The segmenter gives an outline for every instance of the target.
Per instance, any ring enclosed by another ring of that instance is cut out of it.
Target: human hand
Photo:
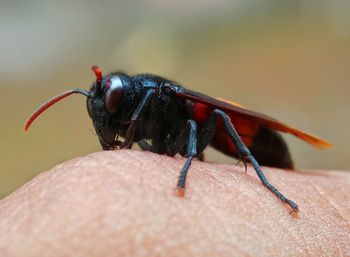
[[[298,203],[300,210],[297,215],[291,215],[289,209],[261,184],[253,169],[249,167],[247,174],[240,166],[208,163],[193,161],[188,177],[185,198],[175,197],[173,191],[184,160],[143,152],[128,150],[96,152],[88,156],[74,159],[59,165],[35,178],[0,202],[0,256],[248,256],[350,256],[350,177],[348,173],[332,172],[294,172],[263,167],[264,172],[272,184],[288,197]]]

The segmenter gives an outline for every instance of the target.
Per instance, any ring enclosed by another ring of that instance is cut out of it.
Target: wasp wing
[[[224,111],[228,113],[231,118],[235,116],[251,121],[252,125],[262,125],[285,133],[289,133],[314,146],[320,149],[330,148],[332,144],[323,139],[320,138],[300,130],[294,128],[273,118],[263,114],[253,111],[249,110],[242,106],[234,102],[229,101],[218,98],[214,98],[201,93],[197,92],[184,88],[180,86],[171,86],[171,88],[179,98],[186,99],[190,100],[196,103],[200,103],[209,106],[213,108],[217,108]]]

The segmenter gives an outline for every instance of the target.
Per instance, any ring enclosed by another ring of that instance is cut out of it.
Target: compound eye
[[[103,88],[104,94],[105,107],[108,113],[112,114],[116,112],[117,112],[121,99],[123,92],[123,84],[121,78],[118,76],[114,76],[116,77],[112,77],[106,81]]]

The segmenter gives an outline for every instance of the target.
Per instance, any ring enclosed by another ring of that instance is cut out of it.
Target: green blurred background
[[[73,96],[57,105],[39,118],[28,133],[23,133],[23,125],[27,118],[37,106],[50,97],[73,87],[89,88],[94,77],[89,67],[99,65],[105,72],[121,69],[129,73],[150,72],[174,79],[189,88],[211,95],[234,100],[252,109],[275,117],[296,127],[326,138],[336,145],[332,150],[320,151],[290,136],[285,137],[290,144],[291,151],[298,168],[349,169],[350,161],[348,155],[350,114],[350,1],[299,0],[295,1],[272,0],[268,1],[221,0],[185,1],[66,1],[12,1],[0,0],[0,46],[1,128],[0,197],[5,196],[37,174],[65,160],[100,150],[97,138],[91,131],[93,127],[86,112],[85,99],[81,96]],[[209,160],[221,162],[236,162],[208,149]]]

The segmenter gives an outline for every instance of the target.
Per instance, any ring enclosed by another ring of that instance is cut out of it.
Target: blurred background
[[[1,89],[0,178],[0,197],[5,196],[39,173],[63,161],[100,150],[98,140],[92,131],[93,127],[86,111],[85,98],[79,95],[73,96],[60,103],[40,117],[28,133],[23,133],[23,126],[28,116],[44,101],[56,94],[75,87],[88,88],[95,78],[89,68],[97,64],[106,72],[114,70],[123,70],[131,74],[143,72],[155,73],[175,80],[187,87],[210,95],[233,100],[252,109],[277,118],[293,126],[328,139],[336,145],[331,150],[320,151],[291,136],[285,136],[290,146],[297,168],[343,170],[350,170],[350,160],[348,156],[350,117],[350,1],[303,0],[289,1],[280,0],[260,1],[228,0],[164,1],[160,0],[138,1],[52,1],[41,0],[24,1],[0,0],[0,85]],[[210,161],[237,163],[212,150],[207,150]]]

